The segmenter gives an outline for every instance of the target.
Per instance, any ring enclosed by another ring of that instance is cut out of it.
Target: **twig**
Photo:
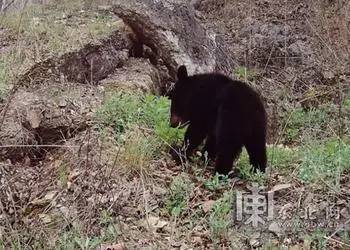
[[[341,241],[334,239],[333,236],[335,236],[340,230],[344,228],[344,226],[350,222],[350,219],[348,220],[341,226],[336,229],[335,232],[334,232],[329,236],[324,236],[324,239],[326,239],[325,245],[328,241],[332,241],[339,244],[343,245],[347,247],[350,247],[350,245]]]

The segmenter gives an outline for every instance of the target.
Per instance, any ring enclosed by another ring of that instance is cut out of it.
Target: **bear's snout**
[[[179,116],[175,114],[171,114],[170,123],[171,127],[173,127],[174,128],[179,126],[182,122],[182,120]]]

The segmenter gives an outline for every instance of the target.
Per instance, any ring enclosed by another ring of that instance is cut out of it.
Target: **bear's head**
[[[186,67],[183,65],[178,68],[177,77],[177,81],[174,86],[172,90],[170,91],[169,96],[171,100],[171,112],[170,123],[171,127],[175,127],[182,126],[186,125],[190,120],[190,116],[189,112],[190,108],[191,94],[189,78]]]

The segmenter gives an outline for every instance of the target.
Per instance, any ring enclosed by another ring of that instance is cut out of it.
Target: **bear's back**
[[[237,101],[242,102],[260,101],[260,97],[258,93],[254,89],[244,82],[240,81],[234,80],[222,74],[218,73],[208,73],[204,74],[199,74],[188,77],[190,78],[191,85],[195,88],[200,92],[206,93],[209,95],[213,96],[215,95],[224,98],[226,97],[230,99],[234,99]]]

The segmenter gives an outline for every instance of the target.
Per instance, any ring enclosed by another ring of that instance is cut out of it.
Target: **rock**
[[[189,2],[184,0],[166,0],[162,1],[146,0],[141,1],[135,0],[126,1],[122,0],[115,0],[113,3],[113,12],[121,18],[126,24],[130,26],[138,38],[140,43],[147,45],[154,53],[157,57],[156,61],[161,60],[169,71],[170,78],[174,80],[179,65],[186,64],[190,74],[211,71],[221,71],[228,74],[232,72],[233,62],[229,53],[226,45],[222,39],[204,28],[196,18],[195,11]]]
[[[117,68],[122,66],[126,62],[129,57],[128,53],[132,46],[132,43],[127,32],[121,32],[120,30],[116,30],[112,35],[99,41],[94,44],[88,44],[79,50],[67,53],[57,57],[52,57],[33,65],[29,70],[19,77],[18,82],[23,86],[29,86],[42,83],[43,79],[47,80],[50,79],[54,80],[59,79],[66,81],[84,83],[95,83],[105,78]]]
[[[120,89],[130,89],[134,90],[137,89],[146,92],[158,93],[160,88],[161,83],[159,77],[160,72],[148,60],[144,58],[130,58],[123,67],[116,69],[114,73],[110,75],[107,79],[101,80],[101,84],[107,88]]]
[[[103,95],[103,91],[96,87],[84,84],[68,83],[58,85],[53,82],[49,82],[45,86],[39,85],[32,88],[23,89],[19,89],[13,96],[5,114],[4,122],[0,128],[0,145],[13,145],[0,151],[0,159],[9,159],[12,161],[17,161],[22,159],[27,156],[31,159],[35,158],[37,154],[41,152],[42,148],[35,145],[53,145],[63,140],[67,140],[87,127],[89,120],[91,120],[97,107],[102,103]],[[57,104],[58,100],[68,99],[69,103],[75,104],[59,108]],[[15,147],[15,145],[26,145],[22,146]]]

